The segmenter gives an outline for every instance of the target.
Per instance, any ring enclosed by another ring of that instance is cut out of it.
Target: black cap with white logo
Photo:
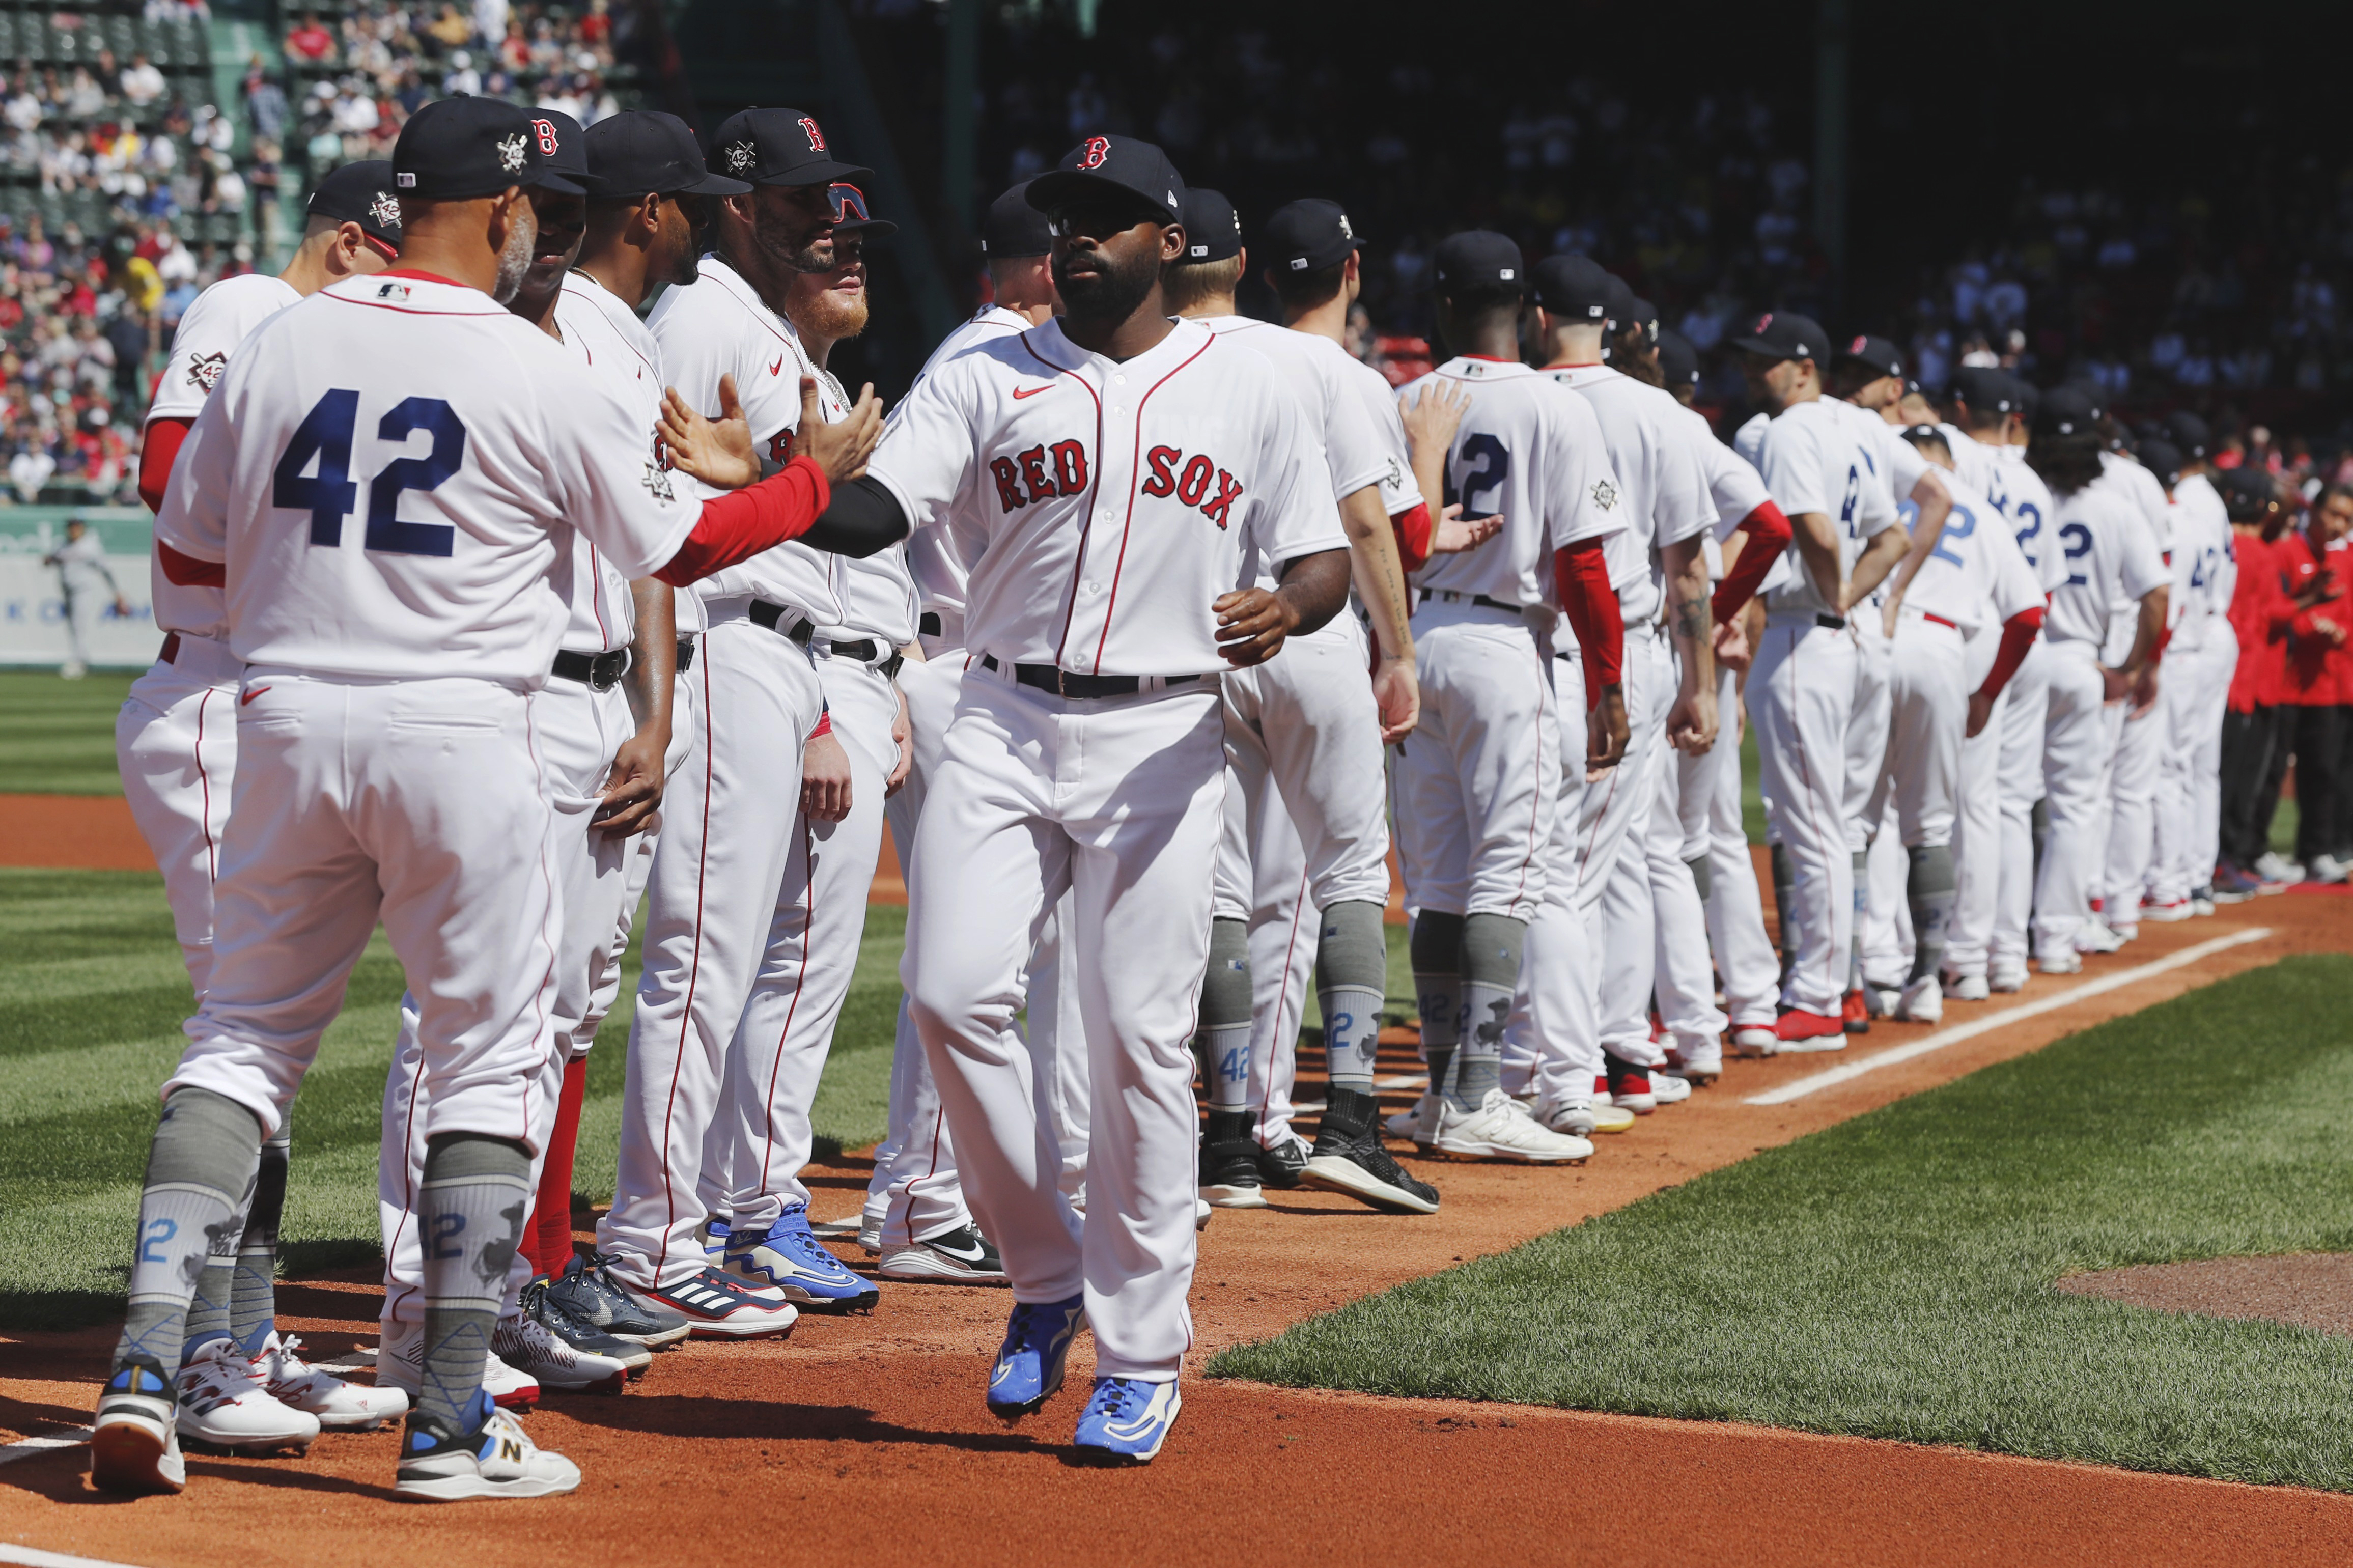
[[[2170,490],[2179,480],[2183,463],[2183,454],[2170,443],[2161,440],[2151,440],[2143,444],[2138,454],[2139,461],[2157,477],[2167,489]]]
[[[2032,433],[2039,437],[2069,437],[2084,434],[2096,434],[2099,412],[2091,399],[2077,388],[2063,385],[2043,395],[2033,423]]]
[[[1182,223],[1184,183],[1164,151],[1154,143],[1125,136],[1107,135],[1087,138],[1064,154],[1054,169],[1033,179],[1027,189],[1029,203],[1050,216],[1062,206],[1092,196],[1114,195],[1131,199],[1140,211],[1148,210],[1163,224]]]
[[[2018,394],[2016,378],[1994,366],[1961,366],[1953,373],[1951,386],[1955,396],[1970,410],[1978,415],[2024,414]]]
[[[1535,302],[1563,321],[1598,326],[1605,323],[1616,279],[1590,258],[1581,254],[1550,256],[1537,262],[1533,271]]]
[[[1507,287],[1516,292],[1525,291],[1525,279],[1520,249],[1508,237],[1493,231],[1474,230],[1451,235],[1440,242],[1434,255],[1436,279],[1442,293],[1472,289]]]
[[[752,188],[746,182],[709,172],[691,130],[680,117],[659,110],[632,110],[611,116],[588,128],[584,137],[589,170],[589,194],[595,198],[636,200],[647,195],[743,195]]]
[[[469,200],[495,195],[515,185],[570,195],[583,194],[583,185],[561,173],[556,163],[563,138],[553,118],[491,97],[458,97],[422,105],[402,127],[392,158],[396,195],[428,200]]]
[[[1639,326],[1644,333],[1644,347],[1656,349],[1661,331],[1657,307],[1650,301],[1638,296],[1630,300],[1629,321],[1620,325]]]
[[[1337,203],[1317,197],[1291,202],[1274,212],[1261,227],[1259,243],[1266,263],[1280,272],[1312,272],[1337,264],[1363,246],[1344,209]]]
[[[1732,339],[1732,346],[1744,352],[1767,356],[1775,360],[1823,359],[1829,347],[1828,336],[1819,323],[1808,317],[1792,311],[1767,312],[1755,319],[1747,331]]]
[[[841,162],[829,150],[824,132],[814,117],[793,108],[754,108],[739,111],[723,121],[713,138],[711,164],[728,177],[755,184],[796,188],[871,179],[872,170]]]
[[[400,216],[392,163],[385,160],[364,160],[342,165],[322,177],[309,197],[308,216],[357,223],[370,239],[396,253],[401,238]]]
[[[1837,361],[1860,363],[1881,376],[1903,377],[1906,374],[1902,354],[1894,343],[1884,338],[1862,333],[1848,340],[1836,355]]]
[[[1698,386],[1700,379],[1699,357],[1695,347],[1681,334],[1672,330],[1665,330],[1661,332],[1658,347],[1658,366],[1665,387],[1671,391],[1680,385]]]
[[[981,230],[982,250],[990,262],[1050,254],[1051,247],[1051,236],[1043,214],[1028,200],[1029,181],[1003,192],[990,205]]]
[[[1186,263],[1199,264],[1226,260],[1240,253],[1240,220],[1229,200],[1219,192],[1207,187],[1187,186],[1182,194],[1182,221],[1187,238]]]
[[[2211,433],[2206,422],[2195,415],[2185,411],[2176,411],[2168,416],[2165,424],[2171,444],[2179,448],[2180,454],[2191,460],[2203,460],[2207,454]]]

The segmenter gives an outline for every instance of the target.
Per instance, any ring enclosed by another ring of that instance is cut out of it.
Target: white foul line
[[[0,1564],[16,1565],[20,1568],[129,1568],[131,1566],[96,1559],[49,1552],[27,1546],[0,1543]]]
[[[1810,1075],[1742,1101],[1757,1107],[1784,1104],[1852,1080],[1876,1069],[1907,1061],[2000,1028],[2035,1017],[2177,968],[2184,967],[2225,950],[2270,937],[2270,928],[2251,928],[2186,948],[2169,956],[2078,985],[2057,994],[1996,1013],[1985,1017]]]
[[[89,1427],[76,1427],[62,1433],[26,1437],[0,1446],[0,1466],[58,1449],[88,1444],[90,1435]],[[10,1549],[0,1545],[0,1552]]]

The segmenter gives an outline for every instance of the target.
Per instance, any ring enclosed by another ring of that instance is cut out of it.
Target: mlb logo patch
[[[386,281],[379,284],[376,292],[376,297],[379,301],[398,303],[406,301],[410,296],[410,289],[406,284],[396,281]]]

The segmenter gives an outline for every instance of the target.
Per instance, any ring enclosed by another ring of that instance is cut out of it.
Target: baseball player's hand
[[[2133,705],[2127,717],[2137,721],[2142,719],[2157,706],[2159,695],[2159,667],[2151,663],[2144,666],[2132,681],[2130,690]]]
[[[2131,679],[2123,670],[2104,665],[2099,666],[2103,683],[2104,704],[2112,704],[2122,700],[2129,693]]]
[[[1450,383],[1437,382],[1426,386],[1417,398],[1399,397],[1399,412],[1410,446],[1418,452],[1449,447],[1472,402],[1468,392]]]
[[[1236,668],[1248,668],[1263,662],[1278,652],[1299,620],[1297,612],[1276,594],[1264,589],[1253,588],[1223,595],[1211,606],[1219,618],[1216,634],[1223,656]]]
[[[1418,673],[1413,658],[1384,656],[1379,658],[1371,680],[1381,721],[1383,744],[1402,742],[1418,725],[1419,704]]]
[[[1604,686],[1599,703],[1588,717],[1588,782],[1598,782],[1624,759],[1630,733],[1621,685]]]
[[[666,730],[641,729],[617,749],[593,823],[607,838],[624,838],[650,828],[663,795],[664,763],[670,737]]]
[[[1681,691],[1668,717],[1667,729],[1672,745],[1694,758],[1710,752],[1718,733],[1719,721],[1713,689],[1695,689]]]
[[[1433,526],[1430,549],[1432,555],[1461,552],[1477,547],[1501,531],[1506,519],[1500,513],[1470,520],[1461,519],[1462,503],[1457,502],[1445,507],[1438,522]]]
[[[803,413],[793,445],[794,454],[809,456],[824,470],[830,484],[840,485],[864,476],[866,462],[879,442],[881,431],[881,409],[871,384],[862,386],[858,401],[840,422],[825,424],[818,403],[816,379],[804,375],[799,382]]]
[[[1752,652],[1742,618],[1736,616],[1717,626],[1714,635],[1714,658],[1719,667],[1743,671],[1748,669],[1752,657]]]
[[[1970,739],[1980,734],[1989,721],[1993,705],[1993,700],[1985,696],[1981,691],[1971,692],[1968,699],[1966,734]]]
[[[127,618],[132,612],[127,598],[119,595],[114,599],[114,612],[119,618]]]
[[[894,692],[897,699],[897,711],[892,723],[892,737],[897,747],[897,758],[886,782],[886,799],[896,795],[912,770],[912,719],[904,691]]]
[[[841,822],[851,809],[852,778],[849,760],[839,739],[830,732],[809,739],[805,747],[801,811],[815,821]]]
[[[761,477],[761,466],[732,375],[723,375],[719,387],[721,415],[716,421],[704,418],[673,390],[666,387],[657,428],[671,466],[714,488],[733,489],[754,483]]]

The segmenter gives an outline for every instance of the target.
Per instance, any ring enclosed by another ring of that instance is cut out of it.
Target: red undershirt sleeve
[[[137,489],[141,499],[153,512],[159,513],[174,461],[194,420],[166,416],[149,422],[143,432]]]
[[[1744,608],[1775,560],[1782,555],[1792,539],[1792,526],[1775,502],[1767,499],[1745,518],[1736,531],[1746,537],[1734,567],[1718,586],[1712,599],[1712,616],[1718,626],[1727,623]]]
[[[1421,568],[1430,557],[1434,524],[1425,501],[1405,512],[1393,514],[1390,520],[1396,537],[1402,570],[1409,575]]]
[[[158,539],[155,543],[158,561],[167,580],[179,586],[199,586],[226,587],[224,563],[207,562],[182,553]]]
[[[1602,538],[1590,538],[1564,547],[1555,552],[1556,590],[1582,650],[1588,712],[1599,706],[1603,689],[1622,683],[1623,626],[1619,600],[1609,583]]]
[[[1999,697],[2030,650],[2045,616],[2045,606],[2032,606],[2008,619],[2004,624],[1995,660],[1978,693],[1990,700]]]
[[[812,458],[800,456],[770,478],[705,502],[698,523],[674,556],[652,574],[675,588],[681,588],[807,531],[830,502],[830,488],[823,471]]]

